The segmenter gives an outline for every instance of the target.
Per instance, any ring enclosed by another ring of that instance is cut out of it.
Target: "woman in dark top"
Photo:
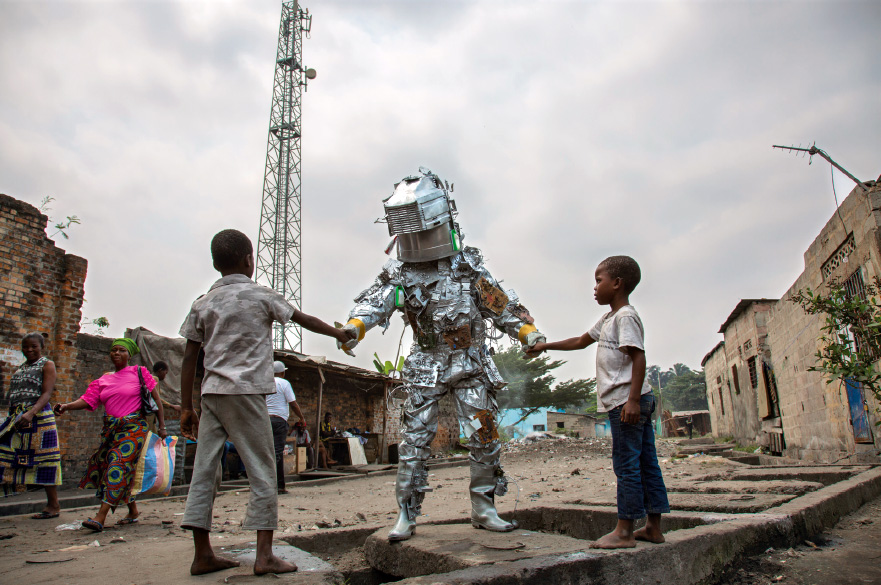
[[[27,485],[43,486],[47,496],[47,504],[43,511],[31,517],[38,519],[58,518],[60,510],[56,486],[62,483],[60,452],[55,418],[49,401],[54,390],[56,375],[55,363],[42,356],[44,337],[38,333],[30,333],[22,339],[22,352],[26,360],[12,376],[8,397],[10,404],[8,418],[0,424],[0,481],[7,492],[11,487],[16,491],[25,491]]]

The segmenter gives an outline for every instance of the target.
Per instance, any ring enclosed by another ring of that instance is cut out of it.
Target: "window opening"
[[[754,356],[747,360],[750,382],[751,389],[758,389],[758,378],[756,364],[756,357]]]

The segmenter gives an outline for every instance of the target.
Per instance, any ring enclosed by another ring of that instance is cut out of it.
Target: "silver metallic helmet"
[[[404,262],[422,262],[436,260],[454,255],[461,249],[459,228],[455,220],[457,212],[454,200],[450,198],[449,189],[439,177],[424,167],[419,167],[419,174],[406,177],[395,185],[394,193],[383,201],[390,235],[395,236],[397,240],[398,259]]]

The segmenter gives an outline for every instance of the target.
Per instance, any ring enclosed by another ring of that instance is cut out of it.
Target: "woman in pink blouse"
[[[142,380],[158,406],[157,415],[159,427],[158,435],[163,438],[167,437],[162,406],[156,387],[156,381],[145,367],[128,365],[128,360],[140,350],[132,339],[121,338],[113,341],[110,356],[115,371],[107,373],[92,382],[80,398],[72,402],[55,406],[55,414],[60,415],[69,411],[85,409],[94,410],[102,404],[105,411],[101,445],[90,459],[86,473],[79,485],[81,489],[95,488],[97,497],[102,501],[97,515],[83,522],[83,526],[98,532],[103,530],[107,514],[121,503],[128,504],[128,515],[116,523],[122,525],[136,523],[139,514],[130,489],[139,455],[145,441],[147,430],[141,387]]]

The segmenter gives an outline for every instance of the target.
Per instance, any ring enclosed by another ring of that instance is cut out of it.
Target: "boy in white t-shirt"
[[[596,376],[598,412],[608,412],[611,425],[613,444],[613,466],[617,479],[618,522],[615,529],[591,545],[597,549],[634,548],[637,539],[662,544],[661,514],[670,512],[667,494],[656,453],[651,416],[655,408],[655,401],[650,387],[645,380],[646,366],[643,325],[635,308],[629,304],[629,295],[639,283],[641,276],[639,265],[629,256],[612,256],[600,263],[595,272],[594,297],[600,305],[610,305],[611,311],[603,316],[589,331],[580,336],[556,342],[535,344],[530,356],[546,350],[580,350],[598,342]],[[634,520],[647,516],[645,528],[633,531]]]

